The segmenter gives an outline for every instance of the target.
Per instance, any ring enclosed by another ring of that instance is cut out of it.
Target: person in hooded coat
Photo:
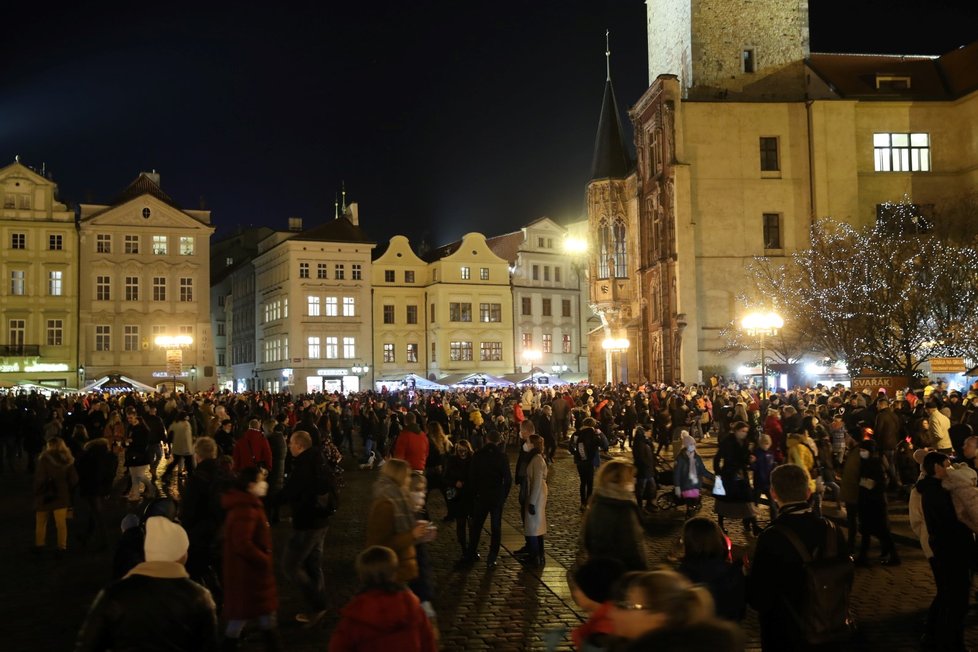
[[[78,477],[73,458],[64,441],[59,437],[53,437],[47,441],[45,448],[38,458],[34,479],[34,507],[36,515],[35,540],[34,549],[35,553],[40,552],[46,544],[47,524],[53,514],[57,531],[57,552],[62,555],[67,547],[67,516],[71,503],[71,495],[78,482]]]
[[[437,649],[434,631],[416,595],[396,581],[399,563],[397,554],[389,548],[381,546],[370,546],[358,555],[355,566],[363,589],[340,611],[341,620],[329,639],[329,652],[433,652]]]
[[[241,471],[232,488],[223,495],[220,502],[226,511],[223,542],[223,584],[224,592],[223,617],[227,621],[225,649],[235,649],[245,625],[250,620],[258,620],[268,650],[280,650],[276,628],[277,594],[273,561],[270,529],[261,499],[267,494],[268,484],[263,470],[253,466]]]

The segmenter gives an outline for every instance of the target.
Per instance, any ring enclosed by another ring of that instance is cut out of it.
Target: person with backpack
[[[572,455],[579,475],[580,507],[581,512],[585,511],[593,489],[594,472],[596,467],[594,460],[599,458],[599,450],[600,440],[595,428],[595,420],[589,416],[582,422],[582,428],[573,434],[569,443],[569,450]]]
[[[802,467],[786,463],[773,470],[771,476],[771,492],[780,509],[780,515],[758,538],[753,558],[749,560],[748,602],[759,614],[762,650],[839,650],[850,632],[849,598],[855,570],[842,531],[830,521],[814,515],[809,500],[811,492],[808,472]]]

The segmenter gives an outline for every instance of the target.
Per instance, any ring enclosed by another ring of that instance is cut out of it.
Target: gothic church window
[[[614,276],[618,278],[627,278],[628,274],[627,269],[626,229],[623,220],[620,218],[615,221],[613,229],[614,263]]]

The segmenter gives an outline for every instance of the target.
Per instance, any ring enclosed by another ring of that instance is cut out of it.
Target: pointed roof
[[[146,194],[150,194],[165,203],[179,210],[183,210],[169,195],[162,190],[159,184],[159,175],[155,173],[151,173],[141,172],[138,177],[111,202],[111,206],[117,206]]]
[[[594,153],[590,178],[591,181],[609,178],[626,178],[630,170],[630,163],[624,141],[620,115],[611,80],[609,75],[606,82],[599,123],[595,140]]]

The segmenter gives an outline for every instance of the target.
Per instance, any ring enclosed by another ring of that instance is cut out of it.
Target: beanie
[[[163,561],[170,562],[177,561],[187,553],[189,546],[189,540],[185,530],[178,524],[162,516],[153,516],[146,521],[146,531],[144,547],[145,561]]]
[[[626,569],[621,561],[612,558],[598,557],[589,560],[573,572],[573,583],[590,599],[599,603],[605,602],[610,598],[612,586],[625,573]]]

